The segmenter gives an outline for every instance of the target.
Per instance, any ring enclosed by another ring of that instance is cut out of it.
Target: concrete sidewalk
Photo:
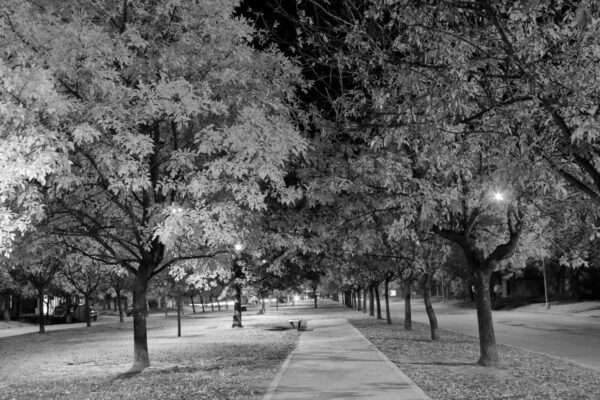
[[[315,399],[371,399],[376,400],[392,399],[397,400],[430,399],[413,382],[345,319],[321,319],[308,322],[308,330],[301,333],[299,344],[284,363],[262,400]]]

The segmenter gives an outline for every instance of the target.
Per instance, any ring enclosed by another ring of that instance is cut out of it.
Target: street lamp
[[[505,200],[505,195],[501,192],[495,192],[493,195],[493,199],[496,201],[500,202]]]

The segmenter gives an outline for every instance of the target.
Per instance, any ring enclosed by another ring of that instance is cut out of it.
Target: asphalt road
[[[512,310],[514,311],[493,311],[493,317],[496,339],[498,343],[506,344],[562,358],[600,370],[600,320],[566,314],[554,314]],[[440,328],[454,331],[477,337],[478,333],[476,314],[475,310],[456,307],[451,304],[435,303],[434,307]],[[413,320],[425,323],[429,323],[421,300],[413,303],[412,312]],[[394,303],[391,308],[394,315],[403,316],[404,302]]]

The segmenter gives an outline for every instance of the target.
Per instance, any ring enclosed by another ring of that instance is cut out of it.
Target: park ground
[[[401,317],[395,311],[392,325],[331,302],[323,302],[316,311],[308,302],[297,306],[269,309],[264,316],[253,309],[244,314],[244,329],[232,329],[230,311],[193,314],[186,312],[182,322],[182,337],[178,337],[175,316],[151,315],[148,320],[149,347],[152,365],[141,373],[132,375],[127,373],[132,361],[132,322],[120,323],[109,318],[91,328],[79,327],[48,332],[44,336],[34,333],[0,338],[0,399],[261,399],[282,363],[294,348],[302,332],[285,328],[290,318],[321,319],[346,318],[433,399],[600,399],[600,375],[597,370],[554,357],[509,346],[499,345],[501,360],[499,367],[485,368],[476,365],[479,350],[477,339],[472,336],[442,330],[440,342],[430,342],[427,324],[413,323],[413,331],[404,331]],[[555,306],[553,311],[558,313],[583,306]]]

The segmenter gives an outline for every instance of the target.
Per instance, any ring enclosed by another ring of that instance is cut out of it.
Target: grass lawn
[[[243,317],[244,329],[231,329],[231,312],[185,315],[182,324],[182,337],[177,337],[176,317],[155,315],[148,318],[148,338],[151,366],[139,374],[132,375],[126,374],[132,364],[133,344],[132,322],[118,323],[48,332],[42,335],[36,333],[0,339],[0,399],[260,399],[266,391],[273,377],[283,361],[294,348],[299,334],[296,330],[269,330],[274,327],[288,325],[286,317],[279,313],[259,315],[251,308]]]
[[[477,338],[446,331],[440,331],[441,340],[437,342],[430,342],[428,325],[413,322],[413,331],[408,332],[404,330],[402,320],[388,326],[384,321],[358,317],[349,321],[434,400],[489,399],[507,400],[528,399],[553,400],[600,399],[600,372],[560,359],[504,345],[498,345],[501,362],[500,367],[486,368],[475,365],[479,357],[479,343]]]

